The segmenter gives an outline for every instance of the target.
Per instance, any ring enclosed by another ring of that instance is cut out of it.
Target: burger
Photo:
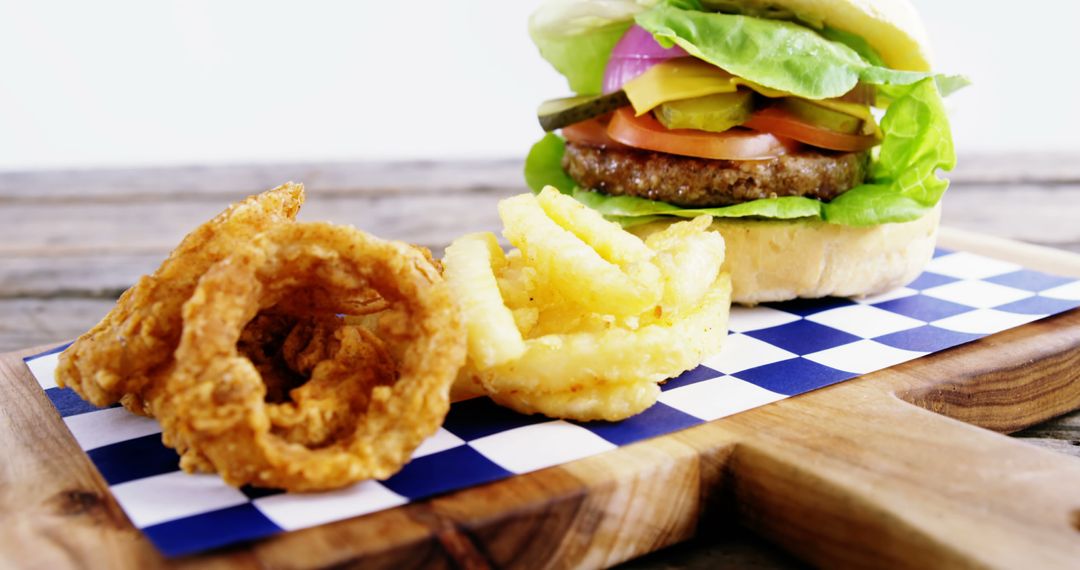
[[[709,214],[728,245],[725,265],[733,279],[733,301],[747,304],[824,296],[866,296],[883,292],[914,280],[933,253],[940,213],[940,200],[949,183],[938,174],[955,166],[955,153],[942,97],[967,83],[962,77],[932,74],[926,32],[908,0],[548,0],[529,19],[530,34],[541,55],[565,77],[574,96],[547,101],[539,107],[539,122],[548,133],[532,147],[525,165],[526,182],[536,191],[552,185],[642,236],[679,220]]]

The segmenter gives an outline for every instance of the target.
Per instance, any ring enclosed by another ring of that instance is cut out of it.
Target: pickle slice
[[[658,107],[655,114],[658,120],[668,129],[693,129],[714,132],[722,132],[740,125],[748,120],[753,111],[753,93],[741,90],[733,93],[722,93],[664,103]]]
[[[621,107],[629,105],[629,101],[624,91],[621,90],[610,94],[597,96],[585,96],[573,97],[551,100],[542,103],[538,110],[539,123],[545,131],[551,131],[609,113]]]
[[[857,117],[826,108],[809,101],[793,98],[784,98],[777,103],[778,107],[788,112],[797,118],[807,123],[832,131],[847,134],[857,134],[862,130],[863,120]]]

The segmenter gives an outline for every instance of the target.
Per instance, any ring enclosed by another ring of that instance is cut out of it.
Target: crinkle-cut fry
[[[524,342],[524,352],[497,365],[485,366],[475,358],[458,377],[459,393],[475,393],[478,383],[495,401],[519,411],[584,421],[624,419],[653,405],[659,394],[657,383],[691,369],[708,356],[719,351],[726,334],[731,291],[730,277],[720,272],[724,256],[724,238],[708,231],[709,215],[674,225],[644,242],[569,197],[547,187],[538,197],[524,195],[504,200],[498,205],[508,240],[519,249],[493,259],[484,258],[497,245],[489,236],[485,250],[446,256],[449,273],[468,260],[491,271],[499,290],[501,306],[488,294],[489,306],[465,305],[465,312],[496,314],[509,326],[512,321]]]
[[[696,307],[720,272],[725,253],[725,241],[719,233],[707,231],[712,220],[711,216],[700,216],[691,220],[673,224],[664,230],[649,236],[645,243],[657,253],[654,262],[660,269],[664,285],[664,291],[661,303],[664,317],[674,317]]]
[[[726,334],[731,292],[730,276],[722,273],[713,283],[696,309],[670,321],[646,325],[636,330],[617,327],[597,332],[568,332],[564,334],[551,334],[526,341],[526,350],[521,357],[481,372],[485,385],[502,392],[513,390],[533,390],[541,386],[547,392],[562,392],[579,385],[600,382],[617,385],[644,381],[659,382],[693,368],[706,357],[719,351]]]
[[[498,204],[499,213],[504,225],[504,236],[522,251],[529,265],[537,271],[539,287],[552,289],[569,301],[595,312],[614,315],[633,315],[652,308],[660,301],[662,289],[658,267],[647,261],[619,264],[606,260],[594,248],[572,232],[559,225],[544,210],[534,196],[525,194],[503,200]],[[595,237],[604,248],[617,238]],[[616,226],[601,229],[598,225],[589,230],[625,232]],[[553,200],[572,200],[572,198],[560,195]]]
[[[134,413],[148,413],[140,393],[146,384],[160,380],[154,376],[171,361],[180,338],[182,322],[181,308],[191,295],[199,279],[211,266],[246,244],[256,235],[272,227],[294,220],[304,200],[304,190],[301,184],[288,183],[263,193],[251,196],[231,206],[187,235],[177,247],[152,275],[144,276],[121,296],[116,305],[96,326],[81,336],[61,355],[55,376],[59,386],[72,388],[88,402],[101,407],[120,401]]]
[[[548,186],[537,195],[537,201],[548,217],[562,228],[572,233],[596,251],[603,259],[617,265],[624,266],[636,263],[647,263],[653,258],[653,251],[639,238],[633,234],[622,229],[618,224],[608,221],[598,212]]]
[[[619,324],[617,317],[584,311],[578,306],[555,303],[541,303],[536,314],[536,322],[526,340],[533,340],[552,335],[566,334],[571,332],[585,334],[596,334],[611,329]],[[632,317],[626,320],[634,320]]]
[[[554,291],[538,289],[538,276],[536,270],[528,265],[520,250],[513,249],[505,255],[506,265],[496,276],[498,285],[506,306],[511,310],[517,327],[524,339],[534,336],[534,331],[539,321],[540,308],[549,304]]]
[[[503,300],[495,273],[506,266],[506,259],[493,233],[486,232],[469,234],[455,240],[446,250],[444,260],[444,276],[461,308],[468,336],[469,358],[478,368],[489,368],[518,357],[525,351],[524,341],[515,321],[514,315]]]
[[[520,250],[514,249],[504,255],[505,266],[495,271],[497,282],[503,299],[508,307],[512,309],[535,306],[535,294],[543,291],[538,291],[537,274],[536,270],[528,265]]]
[[[484,388],[478,375],[473,367],[466,363],[459,372],[457,377],[452,385],[450,394],[451,402],[456,402],[473,398],[487,395],[487,390]]]
[[[618,224],[608,221],[598,212],[549,186],[537,195],[537,201],[548,217],[562,228],[570,232],[594,250],[606,261],[619,266],[632,281],[642,286],[653,288],[659,276],[657,268],[652,262],[656,254],[637,236],[624,230]]]
[[[617,421],[637,414],[651,407],[656,401],[661,391],[657,383],[646,381],[625,384],[612,384],[602,383],[582,384],[577,389],[549,392],[541,388],[534,390],[501,391],[493,390],[488,394],[497,403],[525,414],[539,413],[547,416],[584,421]]]

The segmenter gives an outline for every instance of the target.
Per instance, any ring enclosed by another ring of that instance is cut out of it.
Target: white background
[[[526,34],[527,17],[537,2],[509,0],[302,2],[116,0],[19,2],[0,0],[0,170],[241,162],[386,159],[520,158],[541,134],[533,113],[541,100],[568,94],[564,81],[539,56]],[[1080,150],[1080,71],[1076,59],[1080,51],[1080,3],[1073,0],[986,1],[914,0],[928,25],[940,71],[965,73],[976,84],[949,99],[960,152]]]

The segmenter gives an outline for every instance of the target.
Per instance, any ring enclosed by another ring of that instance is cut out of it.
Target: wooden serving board
[[[127,519],[20,359],[33,350],[0,356],[0,563],[54,568],[255,567],[606,567],[691,537],[711,521],[739,523],[813,564],[835,566],[1076,568],[1080,562],[1080,461],[1016,441],[994,432],[1012,432],[1080,407],[1080,308],[834,386],[579,461],[350,520],[281,535],[251,544],[175,560],[165,560]],[[962,232],[943,230],[941,245],[1011,260],[1036,269],[1080,276],[1080,256]]]

